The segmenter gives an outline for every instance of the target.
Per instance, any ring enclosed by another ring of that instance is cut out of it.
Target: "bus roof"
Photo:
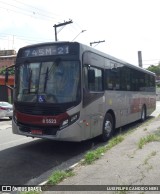
[[[106,59],[110,59],[111,60],[122,64],[135,69],[139,71],[144,71],[142,72],[148,73],[154,75],[156,74],[152,72],[148,70],[147,70],[135,65],[129,63],[117,58],[103,52],[89,46],[79,43],[84,50],[87,51],[87,50],[91,52],[95,53],[106,58]]]
[[[20,48],[19,50],[28,48],[32,47],[36,47],[45,45],[49,44],[47,45],[58,44],[79,44],[81,48],[83,51],[87,51],[92,52],[101,56],[107,59],[109,59],[118,63],[120,63],[127,66],[135,69],[139,71],[144,71],[142,72],[148,73],[154,75],[156,74],[152,72],[147,70],[135,65],[129,63],[117,58],[103,52],[84,44],[77,42],[62,41],[58,41],[56,42],[46,42],[30,45]]]

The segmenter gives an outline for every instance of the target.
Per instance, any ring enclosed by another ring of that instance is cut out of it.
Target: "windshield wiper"
[[[46,73],[45,77],[44,88],[44,92],[45,92],[47,84],[48,79],[48,75],[49,71],[48,66],[46,71],[45,75]]]
[[[50,75],[54,69],[55,66],[58,66],[61,61],[61,59],[60,58],[56,58],[55,63],[54,61],[50,69],[49,68],[48,66],[45,74],[44,88],[43,91],[45,92],[47,86],[47,82],[49,78]]]

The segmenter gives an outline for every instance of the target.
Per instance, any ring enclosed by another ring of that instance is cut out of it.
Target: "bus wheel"
[[[114,130],[113,118],[111,114],[107,113],[104,119],[103,128],[102,135],[101,136],[101,140],[104,142],[108,140],[113,134]]]
[[[142,122],[146,120],[146,110],[145,106],[143,106],[141,112],[141,120]]]

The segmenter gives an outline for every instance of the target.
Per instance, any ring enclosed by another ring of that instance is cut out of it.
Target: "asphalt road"
[[[11,185],[11,184],[15,185],[34,184],[38,184],[45,180],[53,170],[57,168],[59,169],[63,169],[68,167],[76,162],[80,160],[83,154],[94,146],[98,146],[101,144],[95,145],[98,143],[94,140],[91,140],[80,143],[60,142],[38,139],[34,139],[25,137],[12,134],[11,129],[11,121],[7,119],[0,120],[0,185]],[[160,102],[157,102],[157,108],[155,112],[154,112],[152,116],[158,116],[160,112]]]
[[[0,185],[7,185],[16,184],[21,185],[26,184],[31,181],[33,184],[37,184],[45,179],[49,175],[53,168],[60,165],[68,167],[70,164],[72,158],[76,157],[75,161],[78,160],[78,156],[91,148],[93,144],[93,141],[88,141],[80,143],[62,142],[58,142],[46,140],[29,138],[12,134],[11,129],[11,121],[7,120],[7,119],[0,120]]]

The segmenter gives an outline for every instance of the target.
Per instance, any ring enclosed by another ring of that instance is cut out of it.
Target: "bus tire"
[[[101,141],[105,142],[112,137],[112,136],[114,132],[114,124],[112,115],[109,113],[108,112],[105,116],[103,126],[101,138]]]
[[[146,108],[144,104],[141,111],[141,122],[144,122],[146,119]]]

